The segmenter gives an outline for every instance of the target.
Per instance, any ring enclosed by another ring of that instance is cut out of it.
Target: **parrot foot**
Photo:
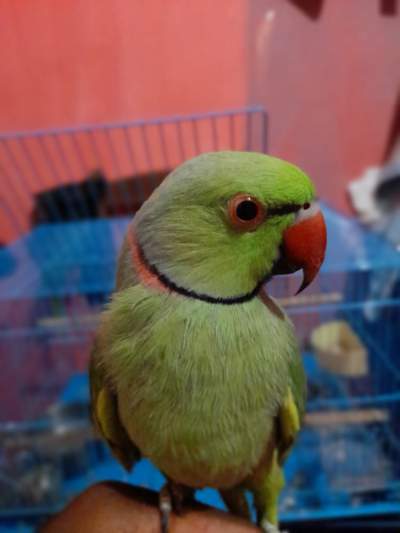
[[[260,527],[263,532],[264,533],[289,533],[286,531],[280,531],[278,527],[271,523],[266,520],[262,520],[260,526]]]
[[[169,520],[173,505],[172,504],[172,499],[168,484],[166,484],[161,490],[159,496],[159,507],[161,518],[161,533],[169,533]]]
[[[169,479],[165,485],[164,485],[159,494],[159,507],[161,518],[161,533],[168,533],[170,516],[173,511],[178,514],[182,514],[184,503],[194,498],[194,491],[188,487],[176,483]]]

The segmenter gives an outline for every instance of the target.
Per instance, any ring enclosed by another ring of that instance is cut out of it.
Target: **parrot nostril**
[[[317,201],[312,201],[314,202],[306,202],[302,204],[296,215],[295,219],[294,224],[296,224],[303,221],[304,220],[311,218],[315,215],[320,211],[319,205]]]

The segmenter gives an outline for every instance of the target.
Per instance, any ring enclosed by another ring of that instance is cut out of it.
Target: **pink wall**
[[[27,130],[67,125],[124,120],[223,109],[241,106],[247,101],[247,44],[246,40],[247,0],[204,0],[200,2],[183,0],[58,0],[27,0],[16,2],[0,0],[0,131]],[[28,228],[29,211],[32,207],[30,199],[37,186],[25,172],[24,180],[28,187],[21,191],[21,183],[8,185],[6,168],[0,171],[0,241],[7,241]],[[18,207],[19,213],[10,221],[10,202]]]
[[[367,166],[381,162],[385,150],[400,84],[400,1],[368,0],[252,0],[250,23],[252,42],[249,98],[265,105],[270,114],[270,149],[272,153],[289,159],[303,167],[318,183],[321,196],[342,209],[348,209],[345,188],[348,181],[359,176]],[[316,19],[309,16],[303,7],[316,6]]]
[[[0,131],[23,130],[66,125],[130,119],[231,108],[252,103],[264,104],[270,115],[270,152],[302,165],[318,183],[321,196],[342,209],[348,209],[345,192],[346,183],[361,173],[365,167],[380,162],[384,152],[400,80],[400,1],[391,0],[395,13],[383,13],[384,0],[148,0],[34,0],[14,1],[0,0]],[[7,236],[9,222],[3,212],[0,225]],[[302,7],[316,6],[313,19]],[[2,188],[7,186],[0,174],[0,202]]]
[[[0,77],[3,81],[0,85],[0,130],[16,130],[115,120],[122,120],[230,107],[244,104],[247,93],[246,38],[245,31],[247,2],[243,0],[206,0],[198,1],[176,0],[30,0],[12,2],[0,0]]]

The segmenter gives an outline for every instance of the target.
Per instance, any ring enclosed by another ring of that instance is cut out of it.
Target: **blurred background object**
[[[193,2],[152,0],[141,2],[79,0],[73,10],[67,2],[0,2],[0,47],[2,51],[0,97],[0,342],[0,531],[30,531],[78,492],[99,479],[119,479],[158,489],[163,477],[144,460],[131,476],[122,471],[93,433],[88,414],[87,360],[98,316],[113,289],[116,256],[130,218],[164,177],[182,161],[207,150],[235,149],[267,152],[299,164],[316,182],[328,228],[328,255],[318,280],[303,294],[293,297],[300,282],[296,277],[275,279],[267,289],[280,300],[295,323],[309,379],[309,402],[305,428],[286,467],[287,486],[281,500],[281,515],[292,531],[349,526],[366,531],[366,523],[400,529],[400,328],[400,97],[400,3],[396,0],[234,0]],[[204,502],[223,507],[214,491],[204,490],[198,495]]]
[[[367,361],[367,352],[361,341],[345,321],[331,321],[315,328],[311,335],[311,345],[321,367],[326,369],[335,374],[335,373],[349,376],[362,376],[368,374]]]

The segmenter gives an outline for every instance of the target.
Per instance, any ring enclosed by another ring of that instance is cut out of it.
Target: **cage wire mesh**
[[[328,247],[325,263],[318,278],[304,294],[292,297],[300,283],[296,276],[275,279],[269,287],[280,299],[294,323],[301,347],[308,378],[308,401],[304,427],[296,447],[286,466],[287,487],[282,500],[282,508],[287,518],[306,517],[342,517],[389,513],[398,514],[400,489],[400,393],[399,335],[400,311],[400,255],[393,245],[382,237],[365,229],[357,221],[343,216],[322,204],[328,230]]]
[[[57,221],[91,218],[97,214],[112,216],[134,212],[168,172],[183,161],[203,152],[228,149],[266,151],[266,115],[263,109],[255,107],[248,109],[175,117],[92,126],[86,126],[22,133],[0,135],[0,167],[4,184],[1,196],[3,213],[12,225],[12,238],[17,237],[31,226],[25,214],[30,213],[30,222]],[[35,196],[44,191],[54,191],[52,195]],[[40,205],[33,206],[34,200],[41,200]]]
[[[111,124],[0,135],[0,168],[3,176],[2,203],[3,213],[11,227],[4,229],[4,239],[12,242],[1,250],[1,266],[5,268],[7,256],[14,258],[14,270],[0,277],[0,321],[3,331],[0,343],[0,351],[7,360],[1,379],[6,401],[0,415],[0,419],[33,419],[55,400],[66,380],[75,371],[83,371],[86,366],[90,342],[100,307],[113,289],[116,259],[128,222],[143,202],[171,170],[185,160],[203,152],[229,149],[266,151],[266,112],[260,107],[247,109]],[[11,378],[18,385],[11,391],[5,385]]]
[[[204,151],[228,149],[266,151],[267,117],[262,107],[235,111],[28,133],[0,135],[0,167],[3,177],[0,205],[4,221],[2,241],[9,243],[0,250],[0,355],[3,367],[0,376],[0,510],[17,516],[29,509],[38,515],[53,511],[77,491],[99,479],[123,479],[158,489],[163,479],[147,462],[137,466],[132,476],[125,475],[103,446],[94,439],[89,424],[86,366],[98,314],[113,287],[116,257],[129,219],[168,172],[184,160]],[[326,260],[318,279],[301,295],[293,297],[301,281],[297,275],[273,279],[268,290],[279,299],[294,322],[308,376],[308,403],[305,426],[285,468],[287,484],[281,499],[281,514],[284,520],[393,513],[400,513],[400,367],[398,353],[400,342],[400,258],[390,243],[322,204],[328,227],[328,247]],[[221,505],[215,493],[205,491],[199,494],[205,502]]]

